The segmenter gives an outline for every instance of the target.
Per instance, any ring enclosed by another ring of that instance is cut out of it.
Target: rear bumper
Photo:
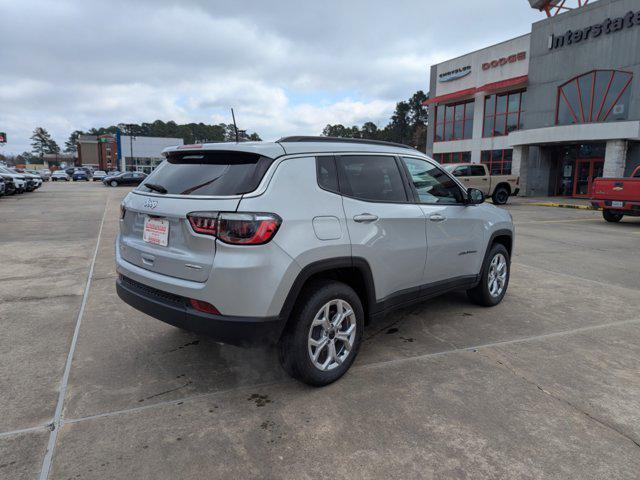
[[[229,344],[241,346],[248,346],[269,343],[275,343],[279,338],[283,328],[283,324],[278,317],[240,317],[208,314],[197,311],[188,304],[186,298],[146,286],[124,276],[119,276],[116,282],[116,287],[118,295],[124,302],[144,313],[171,325],[193,332],[207,335],[218,341]]]
[[[609,210],[619,212],[627,215],[640,216],[640,201],[623,201],[623,207],[612,207],[612,200],[591,200],[591,205],[596,208]]]

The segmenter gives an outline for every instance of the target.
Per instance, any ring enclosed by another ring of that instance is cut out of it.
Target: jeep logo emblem
[[[144,203],[144,207],[146,208],[153,209],[157,207],[158,203],[156,200],[154,200],[147,198]]]

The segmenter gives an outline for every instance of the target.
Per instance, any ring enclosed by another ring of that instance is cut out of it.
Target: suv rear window
[[[136,189],[143,192],[157,192],[157,189],[150,189],[144,184],[150,184],[164,188],[167,194],[220,196],[244,194],[256,189],[266,171],[274,159],[247,152],[212,151],[204,152],[178,152],[170,154],[164,162],[148,176],[145,182]]]

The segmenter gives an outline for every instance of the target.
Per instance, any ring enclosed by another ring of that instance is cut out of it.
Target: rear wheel
[[[483,265],[480,282],[476,287],[467,291],[468,296],[473,302],[483,306],[494,306],[501,302],[507,290],[510,276],[510,258],[507,249],[501,244],[494,244],[486,258]]]
[[[310,284],[302,293],[293,312],[288,326],[279,343],[280,362],[289,375],[305,383],[315,386],[324,386],[337,380],[348,370],[356,357],[361,343],[364,324],[364,313],[360,299],[353,289],[347,285],[336,281],[321,281]]]
[[[604,209],[602,213],[603,213],[603,218],[608,222],[616,223],[620,221],[623,217],[623,214],[621,213],[610,210],[609,210]]]
[[[509,196],[509,190],[504,186],[498,186],[493,193],[492,198],[494,204],[503,205],[507,203]]]

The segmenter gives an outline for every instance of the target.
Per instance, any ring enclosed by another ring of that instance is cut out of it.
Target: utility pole
[[[130,140],[130,156],[132,164],[133,164],[134,160],[133,159],[133,142],[135,138],[133,134],[133,124],[128,124],[127,126],[127,130],[129,134]],[[126,159],[124,167],[124,168],[126,172]]]
[[[236,123],[233,107],[231,110],[235,134],[236,143],[239,143],[239,138],[238,129]]]

